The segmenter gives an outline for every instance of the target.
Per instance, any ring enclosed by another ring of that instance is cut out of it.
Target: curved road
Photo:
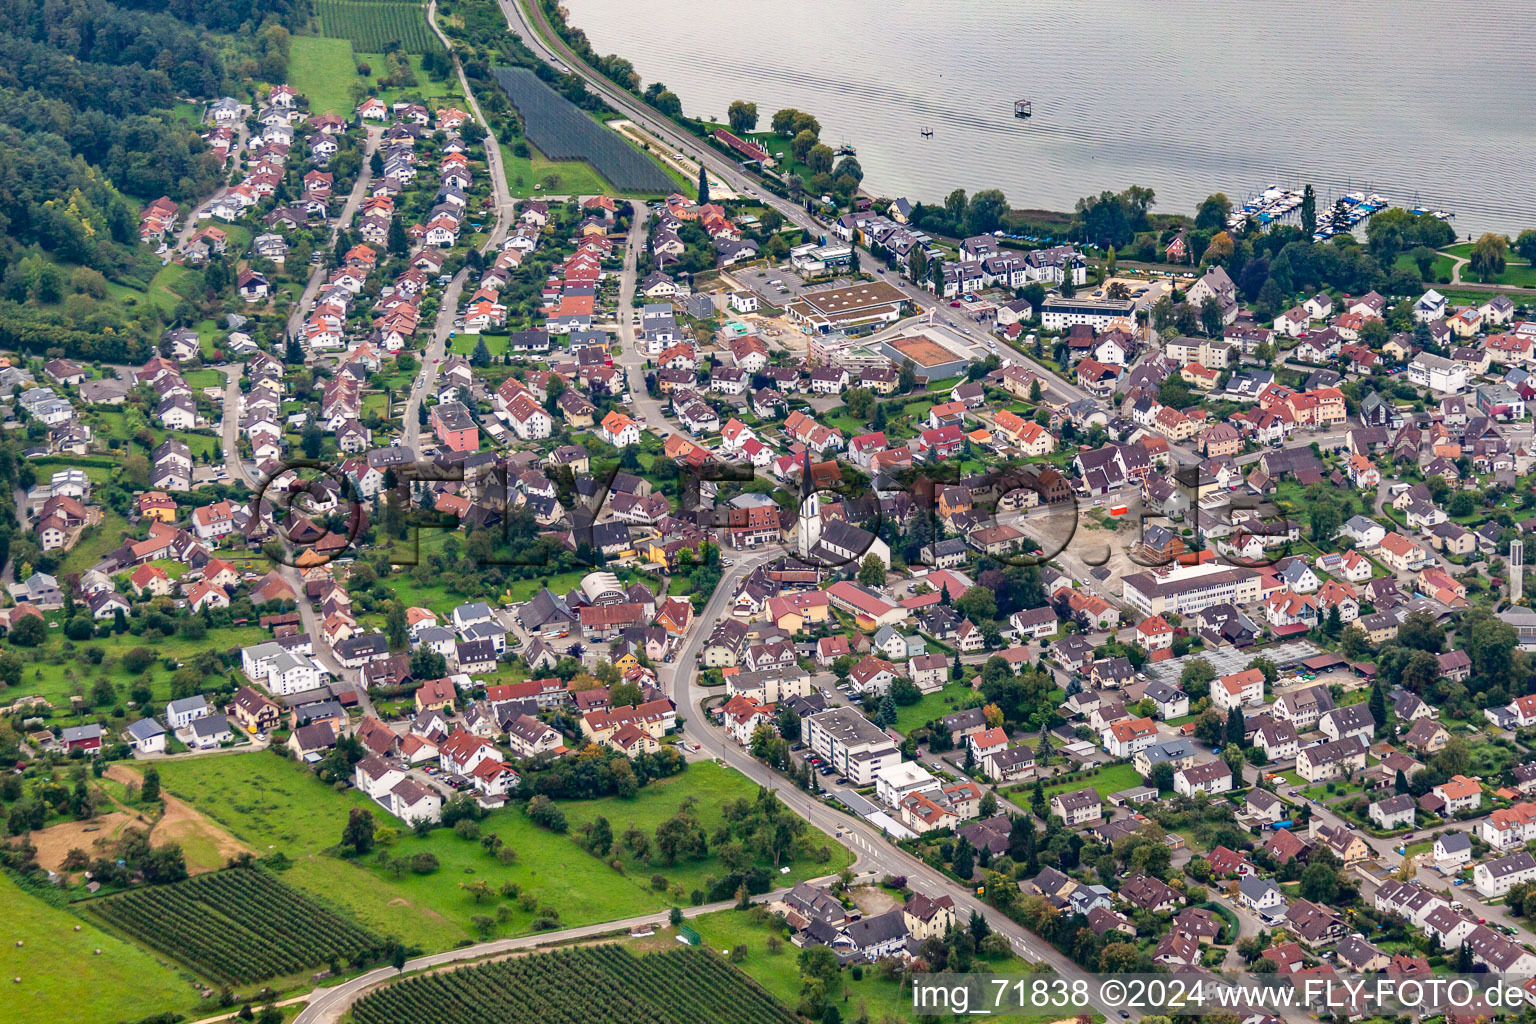
[[[509,26],[536,55],[554,65],[571,69],[603,100],[657,138],[706,167],[739,194],[746,195],[780,212],[788,222],[817,236],[827,233],[827,227],[800,205],[769,192],[759,180],[699,138],[677,127],[672,121],[589,66],[557,37],[532,0],[497,0]],[[877,279],[900,289],[916,307],[931,310],[936,321],[958,332],[973,325],[922,287],[915,286],[897,274],[887,273]],[[1077,398],[1085,396],[1041,366],[1035,366],[1036,371],[1059,386],[1061,393]],[[868,267],[884,266],[883,261],[861,246],[861,262]]]
[[[1017,954],[1028,961],[1047,963],[1066,977],[1087,977],[1077,964],[977,898],[971,888],[959,884],[888,842],[879,831],[861,820],[834,810],[823,801],[785,783],[784,779],[725,738],[722,733],[700,722],[687,734],[709,754],[760,784],[774,788],[787,806],[819,828],[838,836],[857,852],[862,865],[876,874],[904,874],[926,892],[950,894],[963,918],[970,911],[982,912],[994,929],[1006,935]],[[759,197],[795,224],[819,235],[825,228],[799,206],[764,191],[735,165],[691,136],[685,135],[659,114],[597,73],[559,42],[552,43],[560,52],[557,58],[546,38],[531,29],[520,0],[497,0],[512,29],[540,57],[570,67],[608,103],[663,140],[702,162],[738,191]],[[692,673],[710,628],[727,614],[737,582],[755,567],[781,554],[779,550],[738,558],[732,569],[727,570],[697,621],[696,629],[674,662],[663,669],[663,682],[670,673],[673,697],[684,717],[695,717],[703,693],[692,686]],[[933,297],[891,274],[884,277],[915,301],[926,306]],[[948,307],[935,307],[936,319],[949,323]],[[1102,1008],[1113,1017],[1116,1008]]]
[[[552,946],[629,930],[644,924],[667,928],[666,913],[658,911],[646,915],[562,930],[489,941],[407,961],[402,971],[415,972],[459,962],[545,946]],[[295,1018],[295,1024],[333,1024],[367,991],[402,974],[389,966],[377,969],[336,986],[316,989],[308,998],[308,1006]],[[683,917],[691,918],[734,907],[735,900],[682,908]],[[789,890],[779,889],[760,897],[760,901],[769,901]]]
[[[975,896],[974,889],[961,885],[889,842],[881,832],[861,819],[834,809],[826,802],[794,786],[732,742],[722,732],[706,724],[698,705],[707,693],[693,686],[694,668],[712,624],[726,616],[738,581],[758,566],[784,553],[777,548],[740,558],[726,571],[702,614],[697,617],[698,626],[674,662],[663,667],[663,680],[669,675],[678,714],[697,723],[686,734],[707,753],[762,786],[773,788],[784,804],[818,828],[839,839],[855,853],[863,874],[877,878],[886,874],[905,875],[917,889],[932,895],[951,895],[962,921],[972,912],[981,912],[994,930],[1006,935],[1015,953],[1026,961],[1046,964],[1067,978],[1088,978],[1088,974],[1061,953]],[[1113,1017],[1113,1007],[1104,1011]]]

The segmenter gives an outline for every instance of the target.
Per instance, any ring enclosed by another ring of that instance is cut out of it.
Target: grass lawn
[[[49,640],[34,653],[22,652],[24,657],[37,656],[37,661],[26,660],[21,681],[7,692],[12,696],[40,694],[54,706],[54,715],[69,718],[69,697],[74,694],[89,694],[102,670],[85,662],[80,652],[93,645],[104,651],[105,676],[114,686],[118,701],[125,701],[131,685],[141,680],[147,682],[152,690],[154,703],[162,704],[169,699],[172,673],[158,659],[139,677],[132,676],[121,667],[120,658],[127,650],[146,646],[158,657],[187,661],[196,653],[210,649],[221,651],[256,643],[268,638],[270,634],[256,626],[209,630],[203,640],[193,641],[178,637],[148,639],[127,633],[75,643],[64,640],[61,629],[49,629]],[[106,723],[109,731],[123,727],[127,722],[110,720]],[[65,650],[65,643],[73,643],[73,650]]]
[[[563,928],[663,910],[677,901],[673,895],[652,890],[649,878],[658,872],[687,892],[723,869],[714,857],[672,866],[640,864],[619,853],[623,874],[583,850],[570,838],[538,829],[516,809],[497,810],[480,823],[482,831],[498,833],[519,857],[504,867],[479,845],[442,828],[423,838],[405,832],[388,851],[393,858],[431,852],[441,868],[429,875],[386,873],[372,857],[352,863],[323,853],[338,841],[351,808],[369,808],[378,824],[398,824],[355,789],[340,794],[317,781],[302,766],[268,753],[252,754],[190,759],[162,763],[163,786],[217,821],[262,854],[280,850],[295,862],[283,879],[347,910],[370,927],[429,950],[448,948],[477,933],[474,917],[494,915],[506,905],[492,932],[504,935],[528,931],[535,914],[499,897],[477,904],[460,884],[484,878],[497,887],[512,881],[558,912]],[[687,796],[699,798],[697,812],[708,833],[718,824],[720,802],[756,793],[756,786],[735,772],[706,763],[692,766],[685,775],[648,786],[633,800],[608,799],[563,804],[573,832],[579,823],[605,815],[618,835],[632,822],[647,831],[674,814]],[[802,857],[779,881],[783,884],[838,871],[848,862],[847,851],[823,836],[835,853],[826,864]]]
[[[21,983],[9,985],[9,998],[0,1003],[0,1024],[20,1024],[48,1020],[94,1024],[138,1018],[166,1011],[189,1011],[200,1002],[189,980],[141,949],[72,914],[18,888],[8,877],[0,877],[0,916],[6,921],[6,940],[0,948],[0,973]]]
[[[960,682],[950,682],[937,692],[923,696],[918,703],[906,706],[898,706],[895,729],[905,735],[932,720],[981,703],[980,694],[970,688],[968,684]]]
[[[384,393],[372,393],[364,396],[361,407],[361,411],[365,417],[370,412],[376,413],[381,419],[387,419],[389,415],[389,399]]]
[[[1436,256],[1431,269],[1431,281],[1438,281],[1441,277],[1450,278],[1455,262],[1443,249]],[[1401,253],[1395,262],[1395,267],[1407,270],[1417,275],[1421,272],[1418,265],[1408,253]]]
[[[574,570],[563,574],[535,579],[517,581],[510,584],[502,596],[503,603],[528,601],[546,586],[557,594],[564,594],[577,585],[591,570]]]
[[[182,377],[190,388],[201,389],[211,387],[223,388],[226,384],[226,377],[222,372],[207,368],[185,371]]]
[[[390,556],[404,568],[390,575],[390,583],[398,598],[410,606],[426,607],[442,614],[450,611],[455,605],[477,598],[450,592],[444,585],[416,580],[413,570],[417,560],[424,562],[454,533],[446,530],[420,529],[419,533],[419,547],[409,539],[395,542]],[[542,576],[512,582],[502,594],[494,597],[502,603],[521,602],[531,599],[545,585],[561,595],[575,587],[590,570],[574,570],[566,573]]]
[[[300,93],[309,99],[311,112],[320,113],[328,112],[349,118],[354,106],[350,91],[353,83],[363,80],[355,72],[352,43],[345,39],[335,39],[310,36],[293,36],[290,42],[288,82]]]
[[[185,266],[169,262],[157,272],[150,282],[147,299],[166,313],[172,312],[182,300],[182,296],[175,290],[190,273]]]
[[[1047,800],[1058,793],[1072,791],[1084,788],[1094,788],[1104,799],[1114,792],[1146,784],[1131,764],[1119,764],[1105,768],[1095,775],[1085,776],[1074,773],[1061,782],[1045,788]],[[1033,786],[1017,788],[1008,794],[1010,800],[1023,807],[1028,808]]]
[[[457,334],[449,344],[449,352],[467,357],[472,355],[480,341],[484,341],[488,352],[494,357],[499,358],[505,354],[509,341],[509,336],[488,334]]]
[[[559,195],[622,194],[621,190],[606,182],[591,164],[581,161],[550,161],[529,142],[529,158],[517,157],[507,144],[501,146],[508,186],[513,197],[524,198],[543,193]]]
[[[187,444],[194,459],[201,464],[207,455],[222,457],[222,438],[216,434],[187,431],[169,431],[152,427],[157,445],[170,437],[180,440]]]
[[[57,573],[61,575],[77,574],[89,569],[122,544],[124,537],[130,530],[124,518],[106,506],[102,506],[104,514],[101,523],[86,530],[74,548],[67,553]]]
[[[416,583],[407,570],[390,575],[389,581],[398,599],[405,602],[407,606],[425,607],[444,614],[458,603],[462,603],[462,599],[449,593],[445,587],[438,585]],[[402,551],[396,552],[404,557],[415,557]]]

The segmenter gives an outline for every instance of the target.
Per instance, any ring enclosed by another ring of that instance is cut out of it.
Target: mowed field
[[[326,38],[311,36],[297,36],[290,40],[289,83],[309,100],[311,111],[332,113],[345,117],[350,116],[353,106],[350,89],[355,82],[364,81],[355,71],[353,48],[349,40],[342,38]]]
[[[660,874],[687,894],[724,870],[716,856],[669,866],[644,864],[619,853],[621,872],[583,850],[572,837],[580,824],[604,815],[617,838],[631,823],[651,834],[691,796],[697,799],[696,813],[707,835],[720,823],[720,806],[727,801],[755,796],[757,786],[736,772],[707,763],[693,764],[685,774],[649,785],[633,800],[561,801],[572,831],[564,836],[537,828],[513,807],[492,814],[479,824],[483,832],[495,832],[518,856],[512,865],[502,865],[477,842],[441,828],[422,838],[403,830],[386,853],[394,859],[430,852],[440,864],[438,871],[423,875],[381,868],[375,855],[353,862],[324,853],[338,843],[350,808],[368,808],[379,825],[401,826],[355,789],[340,794],[317,781],[299,764],[265,752],[178,760],[161,764],[163,787],[223,826],[262,857],[279,850],[294,861],[281,880],[348,912],[378,934],[394,935],[427,951],[448,948],[483,934],[475,919],[495,915],[493,936],[527,933],[536,917],[553,910],[564,928],[666,910],[678,899],[651,886],[652,875]],[[846,850],[829,837],[812,833],[815,847],[827,846],[832,856],[825,862],[804,855],[774,880],[780,885],[839,871],[850,861]],[[499,896],[478,903],[463,885],[483,879],[496,890],[509,881],[535,896],[532,908]]]
[[[384,54],[357,50],[350,39],[315,36],[296,36],[291,39],[289,83],[309,100],[313,111],[328,112],[350,118],[354,108],[352,89],[358,83],[370,89],[386,103],[408,97],[421,97],[432,110],[447,103],[462,107],[464,103],[462,89],[455,75],[442,82],[431,77],[423,68],[419,54],[412,54],[409,59],[417,80],[416,86],[377,86],[378,79],[387,75],[388,69]],[[357,62],[368,65],[370,75],[357,74]]]
[[[57,908],[17,887],[9,878],[0,874],[0,921],[4,921],[4,941],[0,943],[0,975],[6,979],[6,998],[0,1001],[0,1024],[37,1024],[44,1021],[68,1021],[74,1024],[96,1024],[137,1019],[167,1010],[186,1014],[200,1002],[189,975],[183,975],[144,950],[63,909]]]
[[[580,160],[553,161],[547,158],[529,143],[529,157],[518,157],[507,144],[501,144],[501,150],[510,194],[517,198],[526,198],[542,195],[574,195],[615,194],[620,191],[605,181],[592,165]]]

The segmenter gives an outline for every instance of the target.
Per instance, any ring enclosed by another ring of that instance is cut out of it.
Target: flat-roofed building
[[[1128,575],[1122,579],[1123,596],[1127,604],[1146,615],[1161,615],[1171,613],[1188,615],[1219,604],[1243,605],[1258,600],[1261,595],[1261,575],[1256,570],[1213,563],[1176,569],[1166,574],[1147,572]]]
[[[884,281],[862,283],[848,287],[805,293],[785,308],[791,322],[800,324],[808,331],[824,333],[834,330],[846,330],[898,321],[910,303],[902,291]]]
[[[803,724],[806,741],[812,750],[826,759],[829,765],[859,786],[871,785],[883,769],[900,763],[901,755],[894,741],[882,730],[852,707],[838,707],[806,717]]]

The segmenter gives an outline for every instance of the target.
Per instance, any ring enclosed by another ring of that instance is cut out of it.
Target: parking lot
[[[855,282],[852,278],[842,277],[829,281],[818,281],[809,285],[794,272],[786,267],[755,267],[748,269],[732,269],[729,274],[746,287],[758,293],[762,298],[775,305],[782,305],[805,293],[849,286]]]

